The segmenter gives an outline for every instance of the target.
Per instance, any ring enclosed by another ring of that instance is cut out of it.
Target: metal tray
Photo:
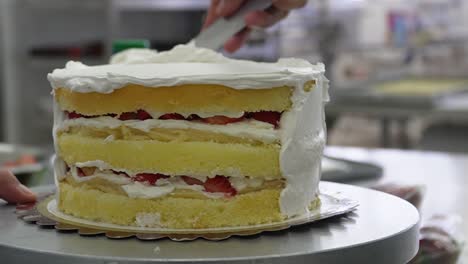
[[[324,155],[322,162],[322,175],[321,179],[325,181],[348,183],[353,181],[364,180],[369,180],[379,178],[383,172],[383,168],[377,165],[370,163],[360,162],[337,158],[332,157],[330,156]]]
[[[14,160],[18,159],[21,155],[26,154],[31,155],[35,157],[38,163],[13,167],[9,170],[20,180],[20,182],[28,186],[33,186],[39,184],[42,180],[47,169],[48,160],[45,151],[41,150],[41,149],[29,146],[16,145],[4,143],[0,143],[0,165],[7,161]]]
[[[437,77],[432,76],[428,77],[420,76],[422,77],[410,77],[385,80],[374,82],[369,81],[358,87],[350,87],[332,90],[333,103],[356,104],[364,104],[370,106],[393,107],[407,107],[423,109],[431,109],[436,105],[439,100],[452,96],[468,92],[468,80],[464,83],[445,91],[439,91],[431,94],[423,95],[406,95],[390,94],[382,92],[376,89],[377,84],[389,83],[404,80],[415,80],[432,79],[437,80]],[[456,80],[463,80],[460,78],[453,78]],[[448,80],[451,78],[443,78]]]

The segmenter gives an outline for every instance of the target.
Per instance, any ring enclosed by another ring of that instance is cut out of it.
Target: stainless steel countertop
[[[378,183],[412,184],[425,186],[425,196],[421,208],[421,215],[422,219],[427,218],[435,214],[455,214],[459,215],[464,219],[462,227],[465,239],[468,239],[468,201],[468,159],[468,155],[454,154],[435,152],[412,151],[388,149],[370,149],[343,147],[327,147],[326,154],[334,157],[374,163],[382,166],[384,170],[383,175],[378,181],[374,181],[356,182],[357,185],[368,186]],[[459,260],[468,260],[468,251],[466,246]]]
[[[433,119],[445,119],[467,121],[468,119],[468,107],[466,103],[468,100],[468,93],[464,93],[462,94],[441,99],[432,106],[428,107],[419,107],[416,105],[413,106],[409,104],[390,106],[386,105],[382,106],[376,105],[368,105],[361,102],[346,101],[334,102],[333,101],[326,105],[326,113],[334,116],[345,113],[362,114],[377,117],[404,118],[413,117],[429,117]]]

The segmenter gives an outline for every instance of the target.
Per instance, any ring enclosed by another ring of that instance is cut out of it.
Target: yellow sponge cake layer
[[[109,94],[105,94],[93,92],[89,93],[81,93],[73,92],[67,89],[61,88],[55,90],[55,96],[57,101],[63,110],[70,111],[74,111],[86,115],[102,115],[112,113],[132,112],[141,109],[157,112],[168,113],[198,113],[203,112],[210,113],[237,112],[274,111],[281,112],[290,108],[291,104],[290,98],[292,91],[291,87],[286,86],[267,89],[252,89],[238,90],[219,85],[183,85],[171,87],[164,87],[152,88],[135,85],[128,85]]]
[[[205,228],[252,225],[280,221],[284,219],[280,212],[278,200],[282,189],[269,189],[238,195],[229,199],[202,199],[163,197],[151,200],[131,198],[124,195],[103,192],[86,186],[73,186],[63,181],[59,186],[59,209],[64,212],[84,219],[130,226],[136,226],[137,216],[142,214],[157,215],[160,219],[160,225],[169,228]]]
[[[113,167],[136,171],[153,171],[169,175],[218,175],[238,177],[244,176],[268,178],[272,179],[281,177],[279,165],[279,145],[274,144],[268,145],[255,145],[234,143],[224,144],[213,142],[162,142],[154,140],[114,140],[108,141],[104,139],[68,134],[58,135],[59,156],[68,164],[97,160],[101,160]]]
[[[188,142],[192,141],[203,142],[230,143],[235,143],[257,145],[265,144],[261,140],[250,137],[246,137],[234,136],[221,133],[191,129],[152,128],[150,131],[144,131],[126,126],[122,126],[115,128],[102,128],[87,126],[74,126],[67,129],[66,134],[72,134],[87,137],[99,138],[104,139],[110,136],[115,140],[132,140],[136,141],[143,140],[156,140],[162,142]],[[59,135],[65,133],[59,131]]]

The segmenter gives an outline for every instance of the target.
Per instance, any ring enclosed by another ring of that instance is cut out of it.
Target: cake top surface
[[[53,88],[66,88],[76,92],[92,92],[109,93],[128,84],[135,84],[150,87],[173,86],[185,84],[218,84],[227,86],[237,89],[266,89],[286,85],[296,86],[297,82],[311,80],[324,72],[324,64],[314,65],[302,59],[281,59],[274,63],[265,63],[230,59],[212,50],[201,48],[189,45],[179,45],[169,51],[159,53],[153,50],[141,49],[131,49],[114,55],[111,60],[111,64],[98,66],[87,66],[79,62],[72,61],[67,63],[65,68],[55,70],[47,76]]]

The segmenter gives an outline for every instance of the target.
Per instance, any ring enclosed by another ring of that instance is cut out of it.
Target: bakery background
[[[280,57],[302,57],[314,61],[324,61],[328,69],[328,76],[332,81],[332,103],[328,106],[330,143],[334,145],[353,145],[371,147],[389,147],[460,151],[468,148],[451,137],[463,134],[466,123],[464,102],[468,100],[453,95],[452,91],[428,92],[416,98],[406,96],[404,91],[392,96],[376,93],[372,89],[378,82],[419,77],[426,80],[451,76],[463,80],[467,69],[466,40],[468,33],[467,2],[450,0],[402,1],[323,0],[310,2],[305,8],[291,12],[287,19],[273,28],[255,31],[247,45],[231,56],[270,62]],[[52,114],[50,88],[44,76],[54,68],[62,67],[67,60],[79,60],[91,65],[106,63],[112,52],[112,41],[119,39],[148,39],[154,49],[166,50],[178,43],[185,43],[198,33],[209,1],[102,0],[98,1],[47,0],[43,1],[25,0],[1,0],[0,24],[1,66],[1,139],[7,142],[29,144],[47,147],[51,141],[50,133]],[[442,111],[439,106],[441,97],[445,97]]]
[[[262,61],[273,61],[280,57],[302,57],[314,62],[322,61],[327,65],[328,77],[332,80],[331,101],[326,108],[328,124],[329,146],[324,153],[335,158],[324,160],[324,170],[333,171],[336,181],[347,181],[348,177],[381,175],[376,181],[380,184],[396,182],[397,186],[380,186],[405,197],[417,205],[421,203],[422,189],[426,189],[425,203],[421,207],[426,219],[436,213],[468,217],[468,209],[456,202],[465,199],[464,188],[468,183],[465,178],[468,171],[468,141],[466,137],[468,128],[468,86],[468,0],[310,0],[305,8],[291,12],[286,20],[268,30],[256,30],[243,48],[227,56]],[[69,60],[78,60],[90,65],[106,64],[116,40],[148,39],[152,49],[167,50],[179,43],[186,43],[199,32],[209,1],[171,0],[0,0],[0,142],[29,146],[20,150],[33,153],[46,163],[52,152],[52,105],[51,88],[45,76],[55,68],[61,68]],[[30,180],[29,185],[53,181],[47,172],[40,181]],[[451,193],[452,199],[439,199],[439,193]],[[11,151],[10,145],[0,144],[0,152]],[[468,226],[463,226],[460,233],[468,235]],[[441,187],[439,175],[447,182]],[[351,160],[358,163],[342,163]]]

